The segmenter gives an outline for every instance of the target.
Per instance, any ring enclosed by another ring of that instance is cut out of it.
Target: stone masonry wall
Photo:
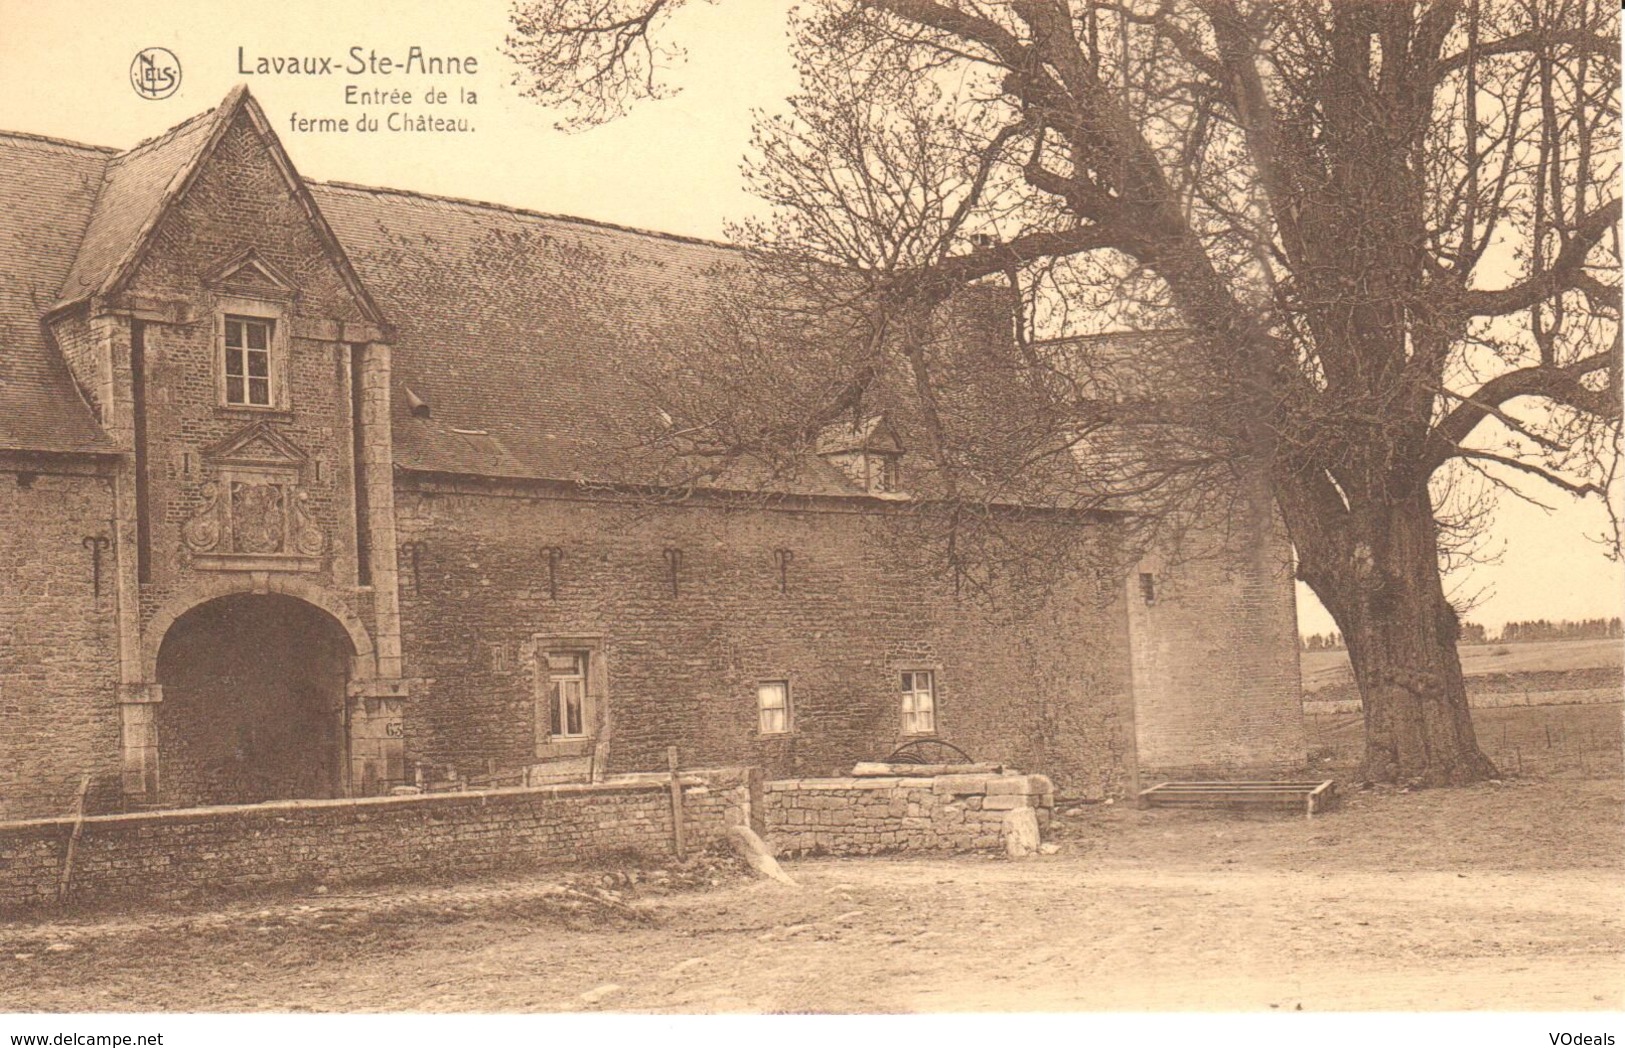
[[[1040,828],[1047,825],[1054,803],[1054,788],[1045,775],[1003,774],[964,774],[923,777],[836,778],[768,781],[764,785],[764,819],[771,842],[780,854],[863,855],[899,851],[953,851],[992,850],[1001,847],[1007,815],[1019,809],[1032,809]]]
[[[1131,639],[1138,760],[1142,784],[1166,777],[1233,777],[1249,773],[1272,774],[1303,767],[1307,755],[1302,715],[1292,551],[1266,500],[1256,507],[1240,506],[1244,520],[1211,520],[1186,535],[1178,557],[1149,557],[1138,572],[1151,575],[1151,601],[1147,602],[1141,578],[1129,575],[1126,598]]]
[[[235,890],[316,882],[376,881],[449,876],[582,860],[628,850],[655,856],[671,853],[673,844],[669,779],[640,777],[627,781],[506,790],[344,800],[278,802],[254,806],[184,809],[86,818],[74,857],[72,900],[93,903],[173,896],[196,890]],[[0,824],[0,909],[45,905],[54,900],[73,820],[58,818]],[[729,827],[748,823],[750,779],[743,770],[684,771],[684,833],[689,849],[720,845]]]
[[[86,806],[93,810],[115,806],[119,793],[119,723],[116,693],[118,674],[112,546],[101,549],[99,595],[94,574],[94,558],[85,538],[108,538],[112,507],[112,477],[98,474],[93,464],[49,463],[16,456],[0,458],[0,820],[61,814],[70,810],[82,775],[93,778]]]
[[[407,759],[472,771],[523,766],[547,755],[539,732],[538,637],[592,638],[607,669],[598,760],[611,771],[661,766],[667,745],[678,745],[684,765],[758,765],[770,779],[841,773],[857,760],[879,760],[904,741],[900,673],[920,669],[935,674],[937,734],[979,759],[1043,771],[1076,796],[1123,795],[1132,781],[1133,713],[1129,703],[1127,632],[1116,578],[1068,575],[1050,589],[1002,593],[991,603],[903,566],[886,540],[884,507],[810,503],[732,508],[698,499],[672,506],[526,490],[480,492],[424,482],[403,485],[396,494],[400,542],[415,543],[415,557],[402,557],[401,598],[405,668],[413,696],[404,709]],[[765,735],[758,730],[757,682],[789,681],[791,731]],[[1091,530],[1096,541],[1110,541],[1107,524],[1050,524]],[[680,555],[679,582],[673,591],[669,550]],[[781,575],[777,550],[790,555]]]

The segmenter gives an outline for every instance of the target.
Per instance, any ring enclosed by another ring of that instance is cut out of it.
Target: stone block
[[[1024,775],[1006,775],[988,778],[985,791],[988,796],[1007,795],[1027,795],[1034,792],[1032,778]]]
[[[1002,821],[1001,834],[1006,855],[1012,859],[1023,859],[1035,854],[1040,845],[1040,833],[1036,818],[1031,808],[1020,808],[1009,812]]]
[[[942,775],[933,780],[932,792],[939,795],[979,795],[986,792],[987,783],[996,776],[983,775]]]

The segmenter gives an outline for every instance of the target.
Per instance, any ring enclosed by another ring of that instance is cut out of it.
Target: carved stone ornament
[[[233,547],[235,552],[254,554],[282,553],[285,548],[286,521],[284,515],[284,492],[281,486],[270,482],[246,481],[232,481],[231,486],[231,512],[233,527]]]
[[[211,480],[202,486],[203,506],[182,526],[182,537],[187,548],[196,553],[206,553],[214,550],[218,544],[221,536],[221,524],[219,514],[219,486]]]
[[[254,423],[203,451],[212,475],[202,488],[203,505],[182,528],[183,543],[194,555],[194,566],[203,570],[238,571],[318,571],[320,556],[328,549],[327,537],[317,521],[307,494],[300,489],[300,478],[308,459],[304,452],[267,420]]]
[[[308,556],[318,556],[324,551],[326,544],[325,535],[309,512],[308,503],[308,493],[300,491],[296,496],[292,506],[293,516],[292,524],[294,549],[299,553]]]

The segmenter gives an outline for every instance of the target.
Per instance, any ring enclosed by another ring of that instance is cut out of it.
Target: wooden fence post
[[[670,776],[671,806],[672,810],[674,850],[677,858],[681,861],[686,857],[682,787],[678,771],[678,752],[676,746],[667,746],[667,757]]]
[[[57,905],[63,905],[68,898],[76,849],[82,833],[84,814],[84,805],[91,779],[90,775],[84,775],[78,789],[74,805],[74,821],[67,845],[57,893]]]

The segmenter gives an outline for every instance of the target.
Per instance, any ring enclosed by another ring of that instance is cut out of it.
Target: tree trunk
[[[1498,771],[1477,745],[1456,645],[1460,630],[1457,614],[1445,598],[1438,563],[1436,527],[1430,501],[1425,494],[1405,502],[1353,510],[1355,518],[1362,518],[1364,541],[1357,542],[1341,569],[1306,578],[1342,630],[1364,709],[1366,749],[1363,777],[1371,781],[1415,785],[1457,785],[1495,777]]]

